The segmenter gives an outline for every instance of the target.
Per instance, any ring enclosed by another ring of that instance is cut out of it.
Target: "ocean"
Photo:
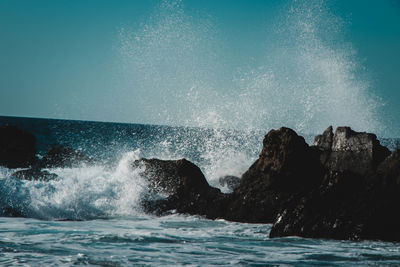
[[[226,192],[230,190],[219,185],[218,178],[227,175],[241,176],[258,156],[261,149],[263,136],[270,130],[235,130],[112,123],[9,117],[0,117],[0,125],[11,124],[34,134],[37,138],[38,157],[42,156],[55,143],[69,146],[97,159],[94,164],[70,168],[54,168],[49,170],[61,178],[50,182],[22,181],[14,178],[11,174],[15,171],[0,166],[0,265],[45,266],[67,266],[88,265],[92,266],[167,265],[181,265],[202,266],[206,265],[295,266],[325,265],[334,266],[354,266],[367,265],[400,266],[400,247],[398,243],[371,241],[343,241],[290,237],[269,239],[268,235],[272,225],[239,223],[222,220],[209,220],[196,216],[176,214],[160,217],[143,213],[138,205],[145,183],[130,165],[132,161],[141,157],[168,159],[186,158],[200,167],[210,184]],[[20,211],[24,218],[5,217],[4,209],[11,206]],[[400,147],[400,139],[381,139],[381,142],[392,150]],[[314,135],[305,135],[306,142],[311,143]]]

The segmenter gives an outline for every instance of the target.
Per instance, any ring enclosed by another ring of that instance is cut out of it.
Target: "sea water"
[[[12,124],[36,134],[40,157],[51,145],[58,143],[70,146],[97,159],[97,163],[70,168],[53,168],[48,170],[57,174],[61,178],[48,182],[22,181],[12,176],[13,171],[0,166],[0,212],[10,206],[22,213],[25,218],[0,217],[0,265],[24,265],[28,266],[47,265],[75,266],[80,265],[111,266],[142,265],[192,265],[196,266],[211,265],[298,266],[321,265],[353,266],[368,265],[400,265],[400,248],[398,243],[371,241],[341,241],[292,237],[270,239],[268,235],[272,225],[239,223],[222,220],[209,220],[196,216],[177,214],[159,217],[143,213],[138,203],[146,184],[138,174],[138,170],[132,169],[130,163],[140,157],[155,157],[165,159],[175,159],[184,157],[194,162],[201,168],[210,184],[228,192],[218,184],[218,178],[224,175],[241,175],[257,157],[261,149],[262,139],[266,132],[254,131],[250,132],[212,129],[58,120],[0,117],[0,124]],[[382,139],[383,143],[394,149],[400,145],[399,139]],[[312,136],[305,136],[308,143],[312,142]]]

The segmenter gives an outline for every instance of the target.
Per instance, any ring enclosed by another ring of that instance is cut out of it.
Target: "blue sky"
[[[283,73],[302,74],[276,62],[282,60],[276,54],[289,55],[301,46],[321,45],[310,53],[330,56],[329,67],[356,64],[345,74],[336,73],[347,91],[353,85],[363,94],[364,88],[372,96],[377,114],[369,114],[373,120],[382,121],[385,128],[380,133],[386,136],[400,136],[400,2],[395,0],[351,1],[317,1],[310,13],[317,25],[315,36],[297,44],[296,49],[292,43],[300,38],[291,36],[294,26],[284,19],[293,19],[288,11],[297,1],[211,1],[189,0],[175,3],[149,0],[139,1],[72,0],[68,1],[24,0],[2,0],[0,4],[0,115],[146,123],[233,127],[251,122],[256,127],[274,127],[286,124],[302,131],[318,131],[330,123],[315,115],[324,105],[313,105],[309,108],[288,109],[283,117],[272,109],[266,109],[261,117],[248,119],[264,105],[279,102],[286,96],[280,93],[273,102],[256,102],[282,86],[292,87],[296,81],[282,85]],[[381,129],[382,124],[371,126],[356,123],[365,111],[361,109],[345,109],[343,116],[354,116],[354,120],[342,121],[367,130]],[[249,90],[255,97],[237,111],[234,95],[246,95]],[[311,84],[326,84],[328,80],[318,81],[312,75],[306,77]],[[265,85],[259,85],[261,79],[249,79],[253,76],[268,78]],[[196,94],[196,98],[181,98],[181,93]],[[331,118],[334,124],[342,123],[339,116]],[[298,117],[305,110],[314,114]],[[166,46],[168,39],[176,49]],[[297,105],[295,101],[288,101],[285,105]],[[303,6],[300,16],[307,16]],[[262,93],[263,87],[267,88],[268,94]],[[303,62],[303,67],[314,66]],[[230,103],[222,107],[219,102]],[[286,109],[283,102],[279,109]],[[331,62],[340,57],[340,62]],[[346,93],[346,98],[354,94]]]

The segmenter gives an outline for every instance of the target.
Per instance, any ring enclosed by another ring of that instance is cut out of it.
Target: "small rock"
[[[58,178],[58,176],[45,170],[41,170],[37,168],[29,168],[31,169],[17,171],[11,175],[21,180],[38,181],[45,181],[45,182],[53,180]]]

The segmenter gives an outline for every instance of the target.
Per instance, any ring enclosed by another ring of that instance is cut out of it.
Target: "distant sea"
[[[208,265],[295,266],[326,265],[333,266],[357,266],[364,265],[393,266],[400,265],[400,244],[374,241],[341,241],[292,237],[268,239],[271,225],[238,223],[221,220],[208,220],[200,217],[177,214],[161,217],[144,214],[138,204],[145,184],[129,163],[141,157],[168,159],[186,158],[200,167],[210,184],[226,192],[230,190],[218,185],[218,178],[225,175],[240,176],[259,155],[263,137],[269,129],[257,131],[245,131],[132,124],[8,117],[0,117],[0,125],[11,124],[33,133],[37,139],[38,157],[42,156],[53,144],[62,144],[71,147],[97,159],[95,164],[69,168],[56,168],[48,170],[61,178],[50,182],[22,181],[14,178],[11,174],[15,171],[0,166],[0,265],[45,266],[74,266],[81,265],[104,266],[149,265],[184,265],[201,266]],[[381,142],[392,150],[400,147],[400,139],[382,139]],[[4,217],[6,207],[18,209],[24,218]],[[306,142],[311,143],[314,136],[305,135]]]

